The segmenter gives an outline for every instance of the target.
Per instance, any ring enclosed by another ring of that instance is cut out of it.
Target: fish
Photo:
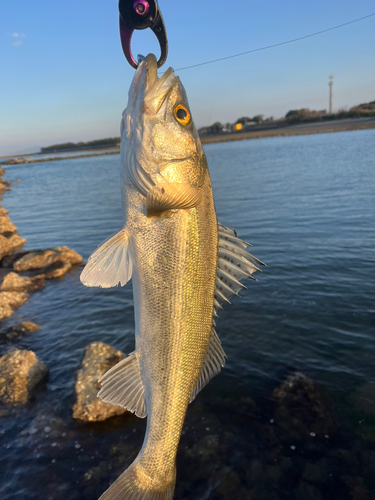
[[[122,406],[141,418],[148,417],[143,445],[136,459],[102,495],[99,500],[169,500],[173,498],[176,478],[176,454],[188,405],[225,364],[226,356],[215,329],[215,319],[223,304],[245,287],[240,281],[249,277],[264,264],[245,249],[250,245],[239,239],[235,230],[219,223],[216,214],[208,165],[191,113],[185,89],[171,67],[159,79],[155,55],[149,54],[139,64],[130,87],[127,106],[122,116],[120,153],[122,198],[125,226],[92,254],[81,275],[83,285],[106,288],[125,285],[132,278],[135,319],[135,350],[104,374],[100,381],[102,385],[98,395],[102,401]]]

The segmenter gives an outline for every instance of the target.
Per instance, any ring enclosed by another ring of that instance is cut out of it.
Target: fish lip
[[[164,103],[174,85],[178,82],[178,78],[171,67],[168,68],[160,78],[158,78],[157,67],[157,61],[154,54],[148,54],[140,63],[136,72],[134,79],[136,82],[137,99],[143,102],[142,110],[152,114],[156,114]]]
[[[157,62],[156,58],[154,54],[148,54],[141,62],[138,67],[137,73],[140,73],[140,81],[143,82],[143,87],[142,92],[144,97],[146,96],[158,81],[157,68]]]

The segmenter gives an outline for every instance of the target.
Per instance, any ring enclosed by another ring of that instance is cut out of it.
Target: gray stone
[[[16,272],[21,272],[41,269],[43,274],[49,272],[48,267],[59,262],[67,265],[70,264],[69,269],[71,265],[81,264],[83,259],[77,252],[65,246],[42,250],[37,250],[28,252],[14,262],[13,267]],[[46,276],[47,280],[51,278]],[[46,270],[43,272],[43,267]]]
[[[282,384],[273,391],[273,395],[277,403],[274,419],[279,426],[282,439],[290,441],[290,445],[294,445],[294,442],[305,438],[313,439],[317,438],[324,439],[324,436],[332,434],[336,430],[335,417],[324,391],[312,380],[300,372],[295,372],[288,377]]]
[[[25,334],[32,333],[41,329],[41,327],[30,321],[25,321],[20,324],[15,325],[4,330],[0,331],[0,339],[8,341],[13,341],[18,339],[24,336]]]
[[[296,495],[294,496],[299,500],[323,500],[323,498],[319,490],[315,487],[303,481],[301,481],[299,485],[295,490]]]
[[[263,475],[263,466],[260,460],[255,459],[250,461],[250,463],[246,470],[246,475],[249,483],[253,482],[254,481]]]
[[[321,478],[322,480],[322,472],[324,472],[324,476],[326,475],[324,469],[320,469],[322,468],[317,464],[307,463],[305,466],[302,477],[307,481],[310,482],[318,482]]]
[[[29,297],[28,293],[22,292],[10,292],[0,291],[0,320],[10,317],[14,312],[17,309],[27,301]]]
[[[81,365],[76,374],[75,393],[76,391],[76,401],[73,407],[73,418],[86,422],[102,421],[108,418],[125,413],[127,410],[122,407],[103,402],[96,396],[101,386],[98,381],[103,374],[125,357],[123,353],[101,342],[95,342],[86,347]]]
[[[7,215],[1,215],[0,213],[0,232],[1,234],[8,233],[14,233],[17,231],[17,227],[13,224]]]
[[[0,234],[0,260],[16,251],[21,249],[25,243],[27,241],[16,233],[8,234],[7,232],[6,235]]]
[[[231,498],[243,498],[239,491],[241,489],[241,484],[240,479],[237,473],[232,470],[228,467],[225,466],[220,469],[214,472],[210,480],[215,492],[219,497],[224,499]]]
[[[43,275],[39,275],[32,278],[18,275],[17,273],[11,272],[5,276],[0,286],[0,291],[18,291],[33,292],[39,290],[45,286],[45,280]]]
[[[4,403],[15,405],[27,403],[30,391],[48,374],[48,367],[41,361],[37,357],[33,351],[21,350],[14,348],[10,348],[0,359],[0,400]]]
[[[354,405],[355,410],[362,413],[367,416],[375,417],[375,382],[371,381],[364,384],[358,388],[352,396],[351,399]]]

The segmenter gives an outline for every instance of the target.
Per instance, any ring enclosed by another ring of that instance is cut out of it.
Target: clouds
[[[20,46],[23,42],[23,40],[22,40],[25,36],[25,34],[21,34],[16,32],[12,34],[12,36],[15,40],[12,45],[15,47],[16,47]]]

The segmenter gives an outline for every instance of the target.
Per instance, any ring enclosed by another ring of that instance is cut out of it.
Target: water
[[[252,498],[257,500],[290,499],[373,499],[375,470],[375,255],[375,130],[360,131],[232,142],[204,146],[210,168],[219,222],[236,228],[239,237],[254,244],[251,251],[268,265],[263,272],[219,315],[218,332],[228,357],[227,367],[213,379],[189,409],[179,450],[176,500]],[[142,443],[145,422],[127,414],[104,424],[85,426],[72,421],[74,374],[79,365],[85,345],[100,340],[128,353],[134,348],[132,287],[106,290],[84,288],[79,281],[80,269],[75,269],[60,281],[51,281],[12,316],[11,324],[30,319],[43,329],[24,338],[16,345],[33,350],[50,368],[49,380],[25,407],[13,411],[0,419],[0,490],[2,499],[96,499],[132,460]],[[20,181],[3,200],[21,235],[27,239],[26,249],[68,245],[86,258],[102,241],[122,227],[118,155],[7,167],[7,179]],[[304,413],[294,400],[301,421],[294,421],[273,395],[273,390],[294,370],[302,372],[320,387]],[[322,389],[331,417],[314,407],[313,399]]]

